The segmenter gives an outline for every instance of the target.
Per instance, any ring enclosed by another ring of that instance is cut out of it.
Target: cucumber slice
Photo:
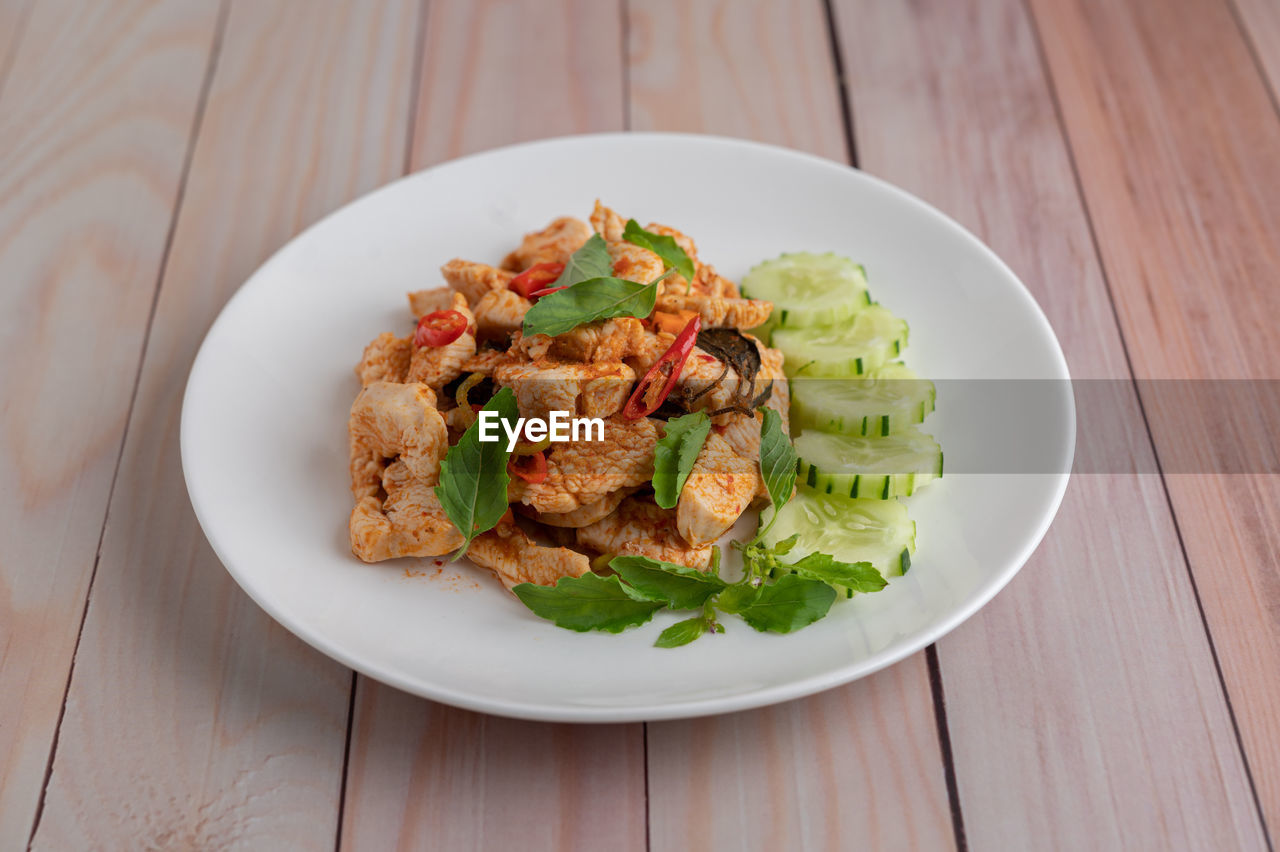
[[[930,436],[910,427],[901,432],[881,437],[846,436],[812,431],[803,432],[793,442],[799,457],[799,480],[819,492],[840,494],[855,498],[887,499],[914,494],[915,490],[934,479],[942,476],[943,454],[939,444]]]
[[[864,269],[848,259],[831,253],[823,254],[801,252],[785,254],[757,265],[741,280],[741,289],[744,296],[774,303],[773,317],[780,327],[804,327],[841,322],[853,316],[870,303]]]
[[[899,357],[907,343],[908,327],[906,322],[878,304],[871,304],[841,325],[797,329],[779,328],[772,333],[771,345],[783,352],[785,358],[784,369],[788,376],[806,376],[844,378],[861,375]]]
[[[823,494],[801,486],[792,498],[781,510],[777,521],[763,539],[766,544],[773,545],[797,533],[799,537],[793,549],[778,559],[791,564],[809,553],[820,552],[846,562],[868,561],[886,577],[904,575],[910,566],[910,555],[915,549],[915,522],[909,519],[905,506],[896,500],[853,499],[840,494]],[[760,522],[766,526],[774,513],[771,505],[762,512]]]
[[[923,421],[934,408],[936,391],[932,382],[920,378],[910,369],[899,363],[890,363],[874,369],[861,378],[843,379],[797,377],[791,381],[791,422],[801,428],[848,435],[891,435]]]

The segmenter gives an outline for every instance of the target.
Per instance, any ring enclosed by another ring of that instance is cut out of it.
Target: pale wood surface
[[[1278,376],[1280,124],[1274,97],[1280,58],[1280,11],[1267,0],[974,0],[904,4],[883,0],[716,0],[608,3],[530,0],[135,4],[0,0],[0,473],[11,486],[0,497],[0,848],[332,848],[1089,848],[1265,848],[1280,816],[1280,581],[1280,483],[1273,477],[1079,475],[1047,540],[1007,591],[938,646],[934,672],[923,653],[857,684],[774,708],[686,722],[592,727],[513,722],[436,705],[359,678],[302,645],[255,608],[219,566],[190,514],[177,458],[177,417],[185,376],[202,335],[228,296],[264,257],[317,216],[408,169],[509,142],[589,130],[672,129],[758,138],[858,164],[930,200],[987,240],[1021,275],[1049,314],[1077,378]],[[1134,399],[1128,442],[1165,460],[1196,433],[1146,398],[1150,431]]]
[[[646,845],[644,732],[643,725],[604,726],[542,725],[480,715],[421,700],[359,676],[350,745],[341,849],[489,849],[556,850],[569,848],[642,849]],[[431,0],[427,5],[415,124],[409,161],[413,170],[478,150],[550,135],[623,129],[621,27],[617,5],[586,2],[471,2],[467,0]]]
[[[327,4],[327,15],[315,15],[313,3],[300,1],[232,4],[198,136],[150,337],[45,803],[33,846],[45,850],[180,848],[332,849],[336,833],[351,673],[309,649],[263,614],[220,567],[197,525],[185,494],[178,453],[178,415],[187,373],[204,332],[235,287],[279,244],[333,207],[395,176],[401,167],[417,6],[412,2]]]
[[[1280,342],[1274,322],[1280,311],[1280,149],[1280,117],[1229,5],[1213,0],[1180,0],[1172,4],[1032,2],[1045,47],[1086,202],[1136,375],[1147,378],[1277,378],[1280,374]],[[1280,817],[1280,643],[1280,477],[1182,475],[1165,477],[1262,804],[1274,833]],[[1157,452],[1164,453],[1185,439],[1212,441],[1215,425],[1155,406],[1148,411]]]
[[[41,794],[119,453],[153,294],[162,261],[197,101],[214,35],[217,9],[193,2],[156,8],[142,2],[93,7],[70,15],[71,4],[42,4],[24,23],[0,97],[0,398],[4,400],[0,428],[0,582],[0,849],[20,848],[26,843]],[[23,10],[2,5],[0,41],[18,35]]]
[[[985,611],[938,644],[966,833],[974,848],[1032,848],[1048,836],[1063,848],[1265,848],[1261,827],[1159,477],[1091,474],[1075,477],[1051,531],[1025,570]],[[1019,2],[931,2],[910,9],[889,0],[847,0],[836,7],[862,166],[933,202],[992,246],[1031,289],[1055,328],[1076,379],[1128,378],[1128,366],[1029,20]],[[1149,440],[1135,403],[1126,421],[1137,457],[1150,457]]]
[[[892,669],[822,695],[758,711],[696,720],[649,724],[650,836],[654,849],[719,848],[732,845],[743,849],[844,848],[859,840],[875,848],[946,848],[954,842],[925,655],[919,653]],[[827,40],[825,13],[821,2],[786,3],[775,0],[690,4],[673,2],[632,4],[629,19],[630,94],[634,129],[720,133],[787,145],[838,160],[847,160],[836,76]]]

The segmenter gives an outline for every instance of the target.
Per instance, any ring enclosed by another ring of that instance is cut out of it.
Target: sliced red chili
[[[695,315],[688,322],[669,347],[640,380],[623,410],[624,419],[636,420],[649,415],[658,409],[673,389],[695,344],[701,324],[700,316]]]
[[[413,342],[416,347],[437,347],[446,345],[456,340],[466,331],[468,320],[463,314],[455,310],[441,310],[422,316],[418,323]]]
[[[536,291],[546,288],[557,280],[563,271],[566,264],[555,262],[536,264],[517,275],[509,282],[508,288],[526,298],[533,296]]]
[[[544,482],[548,475],[548,465],[544,451],[539,451],[531,454],[512,457],[508,464],[508,469],[510,473],[531,484],[538,484]]]
[[[568,289],[569,285],[563,285],[558,287],[553,287],[547,288],[533,292],[530,296],[530,298],[535,299],[557,292],[561,290]]]

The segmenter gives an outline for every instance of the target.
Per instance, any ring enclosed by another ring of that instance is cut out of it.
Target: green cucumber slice
[[[858,498],[887,500],[894,497],[909,496],[919,488],[942,475],[944,453],[935,439],[913,427],[887,436],[864,437],[805,431],[793,441],[799,457],[799,480],[816,491]]]
[[[772,319],[781,327],[804,327],[842,322],[854,315],[871,303],[863,267],[846,258],[830,253],[822,254],[799,252],[784,254],[774,259],[762,262],[749,271],[741,282],[742,294],[748,298],[766,300],[775,304]]]
[[[802,428],[847,435],[891,435],[923,421],[934,408],[936,391],[932,382],[920,378],[910,369],[899,363],[890,363],[874,369],[861,378],[845,379],[797,377],[791,380],[791,418],[794,425]]]
[[[897,500],[853,499],[840,494],[823,494],[801,486],[792,498],[780,511],[777,521],[764,537],[764,543],[771,546],[795,534],[800,535],[795,546],[778,560],[791,564],[809,553],[820,552],[846,562],[868,561],[886,577],[904,575],[910,566],[910,555],[915,549],[915,522],[908,518],[906,507]],[[761,513],[760,523],[767,526],[774,512],[772,505]]]
[[[788,376],[804,376],[846,378],[862,375],[899,357],[908,342],[908,327],[906,322],[878,304],[871,304],[841,325],[801,328],[778,328],[772,334],[771,345],[784,353],[784,370]]]

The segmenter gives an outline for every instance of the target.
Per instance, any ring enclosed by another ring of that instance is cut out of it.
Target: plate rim
[[[1058,336],[1032,291],[992,248],[953,218],[909,191],[853,166],[803,151],[745,139],[709,134],[677,132],[624,131],[562,135],[500,146],[453,158],[392,180],[345,202],[284,242],[237,287],[207,329],[189,371],[182,398],[179,444],[184,483],[199,526],[222,566],[254,603],[282,627],[322,654],[374,680],[418,696],[468,710],[533,721],[604,724],[692,718],[756,708],[805,697],[858,680],[897,663],[932,644],[972,617],[1010,583],[1038,548],[1060,510],[1069,482],[1077,441],[1077,416],[1073,393],[1064,396],[1068,418],[1063,472],[1058,473],[1051,504],[1015,558],[947,616],[922,631],[894,642],[865,659],[810,676],[761,689],[687,701],[625,706],[572,705],[485,697],[385,671],[370,662],[335,645],[322,634],[296,622],[258,594],[246,572],[231,565],[210,526],[207,505],[203,509],[193,477],[189,399],[210,362],[209,340],[255,281],[266,278],[290,247],[353,206],[435,171],[478,158],[500,157],[514,151],[573,144],[652,140],[749,149],[841,172],[851,172],[960,235],[1012,280],[1052,345],[1052,360],[1070,389],[1070,370]]]

